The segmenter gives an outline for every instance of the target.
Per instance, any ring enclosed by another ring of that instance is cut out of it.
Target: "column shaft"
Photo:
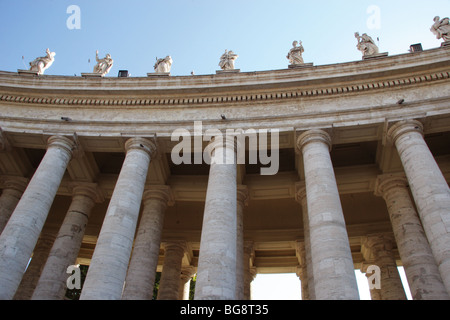
[[[388,136],[394,143],[397,149],[412,192],[417,209],[428,240],[439,269],[444,284],[448,293],[450,292],[450,189],[423,137],[423,126],[419,121],[407,121],[397,122],[388,132]]]
[[[132,138],[126,141],[126,156],[105,216],[81,295],[80,300],[116,300],[121,298],[136,229],[137,222],[151,155],[156,146],[149,140],[141,138]]]
[[[94,206],[97,196],[96,187],[89,185],[79,185],[74,188],[73,193],[72,201],[52,248],[32,297],[33,300],[62,300],[67,289],[66,282],[68,277],[67,268],[75,263],[81,246],[85,230],[91,211]]]
[[[5,187],[2,191],[0,199],[0,234],[1,234],[9,219],[14,210],[18,203],[23,193],[26,188],[28,183],[28,179],[24,178],[17,178],[13,179],[8,179],[5,183]]]
[[[236,155],[236,150],[232,141],[233,147],[222,145],[222,141],[213,149],[213,153],[209,176],[205,205],[201,238],[197,277],[195,297],[196,300],[214,299],[221,300],[234,300],[236,296],[236,239],[237,235],[236,228],[237,224],[236,213],[237,208]]]
[[[406,295],[401,280],[397,267],[396,261],[393,254],[392,250],[395,242],[393,236],[384,234],[375,234],[367,236],[362,245],[364,251],[363,253],[366,260],[379,267],[381,272],[380,294],[382,300],[406,300]]]
[[[54,136],[49,138],[47,151],[24,193],[16,207],[0,237],[0,299],[12,299],[19,284],[37,241],[57,191],[72,155],[72,151],[75,147],[74,143],[69,139],[64,137]]]
[[[124,291],[122,297],[125,300],[151,300],[153,296],[153,290],[155,279],[161,242],[161,236],[163,227],[165,210],[170,197],[170,188],[167,186],[152,186],[144,192],[143,201],[143,209],[140,222],[135,241],[132,255],[126,278]]]
[[[237,199],[237,236],[236,263],[237,261],[236,270],[236,300],[244,300],[244,287],[245,283],[244,278],[244,270],[248,269],[249,261],[244,259],[244,228],[243,223],[244,209],[248,196],[248,191],[246,186],[242,185],[238,186]]]
[[[398,249],[409,285],[413,300],[433,300],[450,299],[443,283],[436,263],[418,215],[410,197],[406,178],[394,175],[385,175],[379,177],[377,181],[377,194],[382,195],[386,202]]]
[[[311,130],[304,133],[298,138],[297,143],[303,154],[309,224],[310,240],[315,286],[314,285],[316,299],[320,300],[359,299],[359,295],[356,280],[350,247],[338,191],[330,156],[331,138],[324,130]]]
[[[186,250],[186,243],[179,241],[181,242],[168,242],[164,244],[164,261],[163,266],[158,293],[157,300],[179,300],[179,293],[181,276],[182,264],[182,259]]]

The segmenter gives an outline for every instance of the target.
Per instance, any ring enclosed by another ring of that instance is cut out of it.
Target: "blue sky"
[[[438,47],[441,43],[429,30],[435,16],[450,16],[450,0],[432,0],[428,1],[406,0],[385,1],[377,0],[323,0],[313,1],[291,0],[229,0],[225,1],[207,0],[15,0],[0,0],[0,38],[3,48],[0,61],[0,70],[15,72],[19,69],[24,69],[35,57],[44,55],[47,47],[56,52],[55,62],[45,74],[56,75],[79,75],[83,72],[91,72],[95,62],[95,51],[99,50],[100,56],[110,53],[115,63],[108,76],[117,76],[118,70],[129,70],[132,76],[145,77],[148,72],[153,72],[154,59],[171,55],[173,59],[171,74],[175,76],[189,76],[192,70],[197,74],[214,74],[219,68],[218,61],[225,49],[232,50],[239,55],[235,66],[243,72],[259,71],[288,68],[286,56],[294,40],[302,40],[305,48],[304,61],[320,65],[360,60],[362,55],[356,48],[355,32],[366,33],[379,40],[380,51],[391,55],[406,53],[412,43],[420,43],[427,49]],[[80,29],[68,29],[66,23],[71,14],[66,13],[69,5],[77,5],[80,9]],[[378,8],[379,16],[374,25],[367,22],[374,21],[374,11],[367,11],[374,6]]]

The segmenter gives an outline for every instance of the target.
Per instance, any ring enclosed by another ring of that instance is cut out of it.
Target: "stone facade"
[[[450,47],[444,46],[432,50],[331,65],[256,72],[219,73],[212,75],[132,78],[47,76],[0,71],[0,299],[63,299],[67,267],[78,263],[90,265],[80,299],[151,299],[156,272],[162,272],[158,299],[186,299],[189,280],[196,274],[195,299],[251,299],[251,282],[257,273],[297,273],[301,281],[303,299],[346,300],[360,299],[353,270],[361,268],[371,282],[370,266],[380,269],[379,286],[371,289],[372,299],[406,299],[396,266],[404,266],[413,299],[449,299],[450,285],[450,88]],[[254,146],[244,145],[227,135],[221,144],[218,135],[227,131],[255,133],[259,143],[268,129],[277,129],[278,136],[268,134],[268,153],[278,153],[278,171],[273,175],[262,175],[260,169],[268,164],[262,158],[249,160]],[[203,158],[202,162],[175,164],[171,152],[180,141],[171,137],[178,128],[189,134],[191,159]],[[246,147],[245,162],[239,162],[241,149]],[[195,122],[202,123],[202,132],[195,132]]]

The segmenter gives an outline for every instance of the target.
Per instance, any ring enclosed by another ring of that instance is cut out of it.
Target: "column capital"
[[[183,266],[181,270],[181,278],[186,280],[186,281],[191,279],[192,277],[196,272],[196,268],[193,266]]]
[[[187,252],[187,245],[186,241],[180,240],[168,240],[170,241],[165,241],[161,243],[161,245],[165,251],[169,249],[175,249],[182,250],[184,254],[185,253]]]
[[[173,193],[170,187],[171,186],[163,185],[148,185],[145,189],[143,195],[143,201],[145,202],[149,200],[159,200],[168,205],[171,206],[174,204],[174,198]]]
[[[307,195],[306,190],[306,186],[305,181],[303,181],[295,183],[295,200],[301,204],[303,205],[303,202],[306,201],[306,197]]]
[[[154,137],[153,139],[138,137],[133,137],[128,139],[125,143],[125,148],[126,152],[136,149],[136,150],[145,151],[150,157],[154,157],[156,153],[157,149],[156,139]]]
[[[72,182],[69,186],[72,192],[72,197],[80,195],[87,197],[91,199],[96,203],[100,203],[104,201],[104,197],[101,191],[96,183],[82,182]]]
[[[239,203],[243,203],[243,205],[247,206],[248,204],[249,196],[248,187],[245,185],[238,185],[237,188],[237,200]]]
[[[75,142],[67,137],[55,135],[48,138],[47,143],[47,149],[55,147],[65,150],[66,152],[72,156],[74,151],[77,147]]]
[[[330,133],[326,131],[330,130],[318,129],[312,129],[302,133],[297,137],[296,142],[296,148],[301,151],[302,151],[303,147],[309,143],[312,142],[319,142],[323,143],[327,145],[330,151],[331,151],[332,143],[332,139]]]
[[[396,174],[387,174],[379,175],[376,180],[375,185],[375,190],[374,195],[384,197],[385,194],[389,192],[392,188],[398,187],[407,188],[409,184],[407,179],[405,175],[403,173],[400,173]]]
[[[377,234],[370,234],[363,238],[361,248],[362,253],[365,260],[369,262],[375,260],[379,252],[386,251],[391,251],[394,247],[396,243],[395,240],[394,235],[389,233],[381,233]]]
[[[18,191],[22,193],[24,192],[29,182],[29,179],[24,177],[8,176],[0,176],[0,189],[14,189],[12,190]]]
[[[388,141],[390,141],[395,144],[395,141],[401,136],[407,133],[411,132],[415,132],[419,133],[423,136],[424,132],[423,129],[423,125],[420,121],[410,119],[412,120],[403,120],[399,121],[394,124],[388,129],[387,134]]]

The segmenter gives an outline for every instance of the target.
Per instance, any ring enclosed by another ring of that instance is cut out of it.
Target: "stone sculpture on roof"
[[[93,71],[94,74],[99,74],[102,76],[106,75],[109,72],[113,65],[113,59],[112,59],[110,54],[106,54],[105,58],[99,59],[98,53],[98,49],[96,52],[96,58],[97,64],[94,66]]]
[[[379,49],[374,40],[369,36],[365,33],[361,36],[360,36],[358,32],[355,33],[355,38],[358,40],[357,49],[363,53],[363,57],[368,56],[375,55],[379,53]]]
[[[304,52],[304,48],[302,45],[302,41],[299,42],[295,41],[294,41],[292,45],[293,45],[293,48],[291,48],[287,56],[287,58],[289,61],[291,65],[299,65],[304,64],[304,59],[303,61],[302,53]],[[300,44],[299,45],[299,46],[296,45]]]
[[[222,70],[234,70],[235,68],[234,64],[236,59],[238,58],[238,55],[234,53],[234,52],[230,50],[230,51],[225,50],[225,53],[221,56],[219,64]]]
[[[36,74],[42,75],[46,69],[47,69],[53,64],[56,53],[54,52],[50,52],[50,51],[47,47],[46,52],[46,56],[37,58],[28,64],[30,64],[30,69],[28,70],[33,71],[38,73]]]
[[[157,60],[154,66],[155,73],[169,73],[171,69],[171,66],[173,62],[172,58],[169,55],[164,58],[160,59],[157,59]]]
[[[442,39],[446,42],[450,41],[450,19],[447,17],[442,19],[441,20],[439,16],[437,16],[433,19],[434,23],[430,29],[431,32],[436,35],[437,39]]]

